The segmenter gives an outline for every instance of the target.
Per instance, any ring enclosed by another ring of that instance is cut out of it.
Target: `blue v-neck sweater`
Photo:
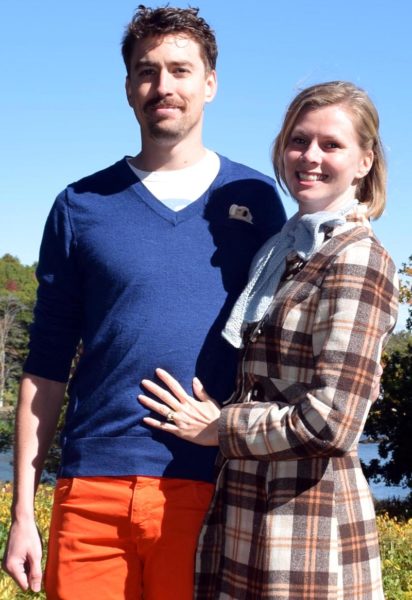
[[[237,353],[220,335],[233,303],[245,284],[251,258],[263,242],[284,224],[285,215],[272,180],[249,168],[220,157],[221,167],[217,177],[203,196],[179,212],[172,211],[156,199],[139,180],[123,159],[106,169],[70,185],[57,198],[46,223],[37,272],[39,287],[25,372],[53,380],[66,382],[76,347],[82,339],[83,352],[69,387],[69,405],[61,441],[63,453],[59,477],[144,475],[211,481],[215,450],[186,442],[164,432],[153,430],[141,423],[147,411],[137,400],[142,378],[153,378],[156,366],[169,370],[190,393],[192,377],[196,374],[212,397],[222,401],[229,396],[234,386]]]

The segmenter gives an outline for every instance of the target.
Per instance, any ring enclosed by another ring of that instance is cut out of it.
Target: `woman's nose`
[[[311,142],[305,149],[302,153],[302,154],[301,158],[306,161],[309,162],[316,162],[316,163],[320,162],[321,152],[321,150],[316,142]]]

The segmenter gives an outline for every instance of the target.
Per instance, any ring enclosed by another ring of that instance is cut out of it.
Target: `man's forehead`
[[[150,36],[136,42],[135,51],[137,54],[144,55],[155,51],[160,48],[165,49],[171,52],[176,51],[186,50],[191,53],[197,53],[200,57],[200,47],[199,43],[186,33],[182,32],[182,33],[171,34],[162,36]]]

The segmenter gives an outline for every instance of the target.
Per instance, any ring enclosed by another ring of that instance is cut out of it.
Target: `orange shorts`
[[[48,600],[141,600],[193,600],[194,558],[198,535],[215,487],[207,483],[184,480],[133,476],[124,478],[96,477],[61,479],[57,481],[50,531],[48,555],[45,578],[45,587]]]

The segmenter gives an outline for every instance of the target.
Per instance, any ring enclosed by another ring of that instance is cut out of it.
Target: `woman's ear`
[[[360,179],[366,176],[369,172],[372,166],[374,158],[374,155],[373,150],[370,150],[366,151],[362,158],[360,162],[357,178]]]

